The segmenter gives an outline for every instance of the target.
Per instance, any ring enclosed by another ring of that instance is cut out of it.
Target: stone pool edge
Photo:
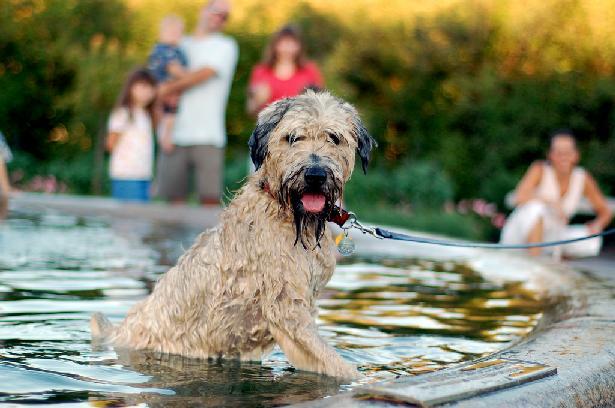
[[[506,349],[491,355],[540,362],[558,368],[557,375],[519,386],[443,405],[461,407],[518,407],[539,406],[578,407],[609,406],[615,402],[615,319],[610,312],[615,310],[615,275],[610,279],[598,278],[565,265],[527,259],[523,257],[478,250],[449,249],[444,253],[433,247],[379,240],[354,234],[359,254],[371,253],[438,258],[464,259],[489,280],[509,280],[513,274],[547,299],[555,300],[547,310],[536,329],[526,338]],[[79,215],[88,215],[136,218],[172,223],[186,224],[195,227],[207,227],[215,224],[220,213],[220,207],[205,208],[182,206],[175,207],[162,204],[123,204],[108,198],[21,193],[11,200],[11,209],[18,209],[22,206],[37,209],[51,209]],[[354,398],[362,393],[362,388],[358,387],[352,391],[335,395],[330,398],[294,405],[298,407],[375,407],[400,406],[382,399],[366,400]]]
[[[527,258],[514,254],[474,249],[465,251],[455,249],[445,256],[464,260],[488,279],[497,280],[507,280],[517,277],[547,301],[547,307],[538,325],[529,335],[505,349],[480,359],[465,363],[460,366],[475,364],[479,361],[495,358],[509,358],[542,363],[557,368],[557,374],[521,385],[437,406],[448,407],[603,407],[615,405],[615,320],[613,313],[615,306],[615,276],[610,279],[593,276],[590,271],[578,271],[565,264]],[[298,408],[355,408],[400,407],[400,402],[388,401],[386,396],[368,392],[372,399],[358,399],[366,393],[367,386],[321,400],[293,405]],[[375,243],[366,241],[372,238],[360,236],[355,238],[359,253],[383,253],[400,256],[410,254],[422,257],[440,258],[444,254],[435,248],[424,245],[382,241]],[[380,384],[382,388],[392,387],[395,381],[388,381]],[[460,367],[455,366],[441,370],[445,372]]]

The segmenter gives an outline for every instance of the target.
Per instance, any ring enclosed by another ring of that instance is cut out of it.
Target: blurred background
[[[328,89],[355,104],[380,146],[375,152],[368,177],[356,172],[345,193],[345,204],[364,219],[472,239],[496,239],[505,215],[504,196],[513,188],[532,161],[544,157],[550,131],[567,126],[577,133],[583,164],[596,177],[606,195],[615,196],[615,0],[420,0],[284,1],[234,0],[227,33],[236,38],[241,51],[227,111],[229,142],[226,161],[225,182],[228,191],[236,190],[247,173],[247,140],[255,124],[245,111],[246,89],[251,67],[258,62],[270,34],[286,23],[293,22],[302,27],[309,54],[322,69]],[[0,2],[0,127],[13,151],[14,159],[9,165],[11,181],[19,190],[87,194],[108,194],[109,186],[104,140],[107,118],[129,69],[144,62],[155,41],[161,17],[171,12],[182,15],[190,32],[203,0],[4,0]]]

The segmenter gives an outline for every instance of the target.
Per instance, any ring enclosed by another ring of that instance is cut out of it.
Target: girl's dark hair
[[[129,113],[131,120],[133,116],[132,107],[133,105],[131,89],[136,82],[144,82],[156,88],[157,82],[151,73],[147,69],[140,67],[133,70],[128,76],[121,91],[116,104],[116,108],[127,108]],[[153,122],[155,122],[155,98],[152,98],[152,100],[145,108]]]
[[[306,61],[305,48],[300,29],[296,25],[289,24],[282,27],[280,30],[273,34],[267,46],[264,51],[262,62],[270,68],[274,67],[277,61],[276,48],[279,41],[285,38],[291,38],[298,42],[300,48],[295,61],[297,67],[301,68],[305,65]]]

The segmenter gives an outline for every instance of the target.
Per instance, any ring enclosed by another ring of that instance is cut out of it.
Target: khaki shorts
[[[220,200],[221,196],[224,155],[224,149],[211,146],[196,145],[192,146],[176,146],[171,154],[160,153],[157,173],[159,196],[167,200],[185,200],[189,193],[190,170],[194,170],[194,179],[199,200]]]

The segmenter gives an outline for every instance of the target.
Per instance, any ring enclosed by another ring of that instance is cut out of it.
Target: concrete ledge
[[[48,210],[65,211],[75,215],[104,216],[123,218],[137,218],[150,220],[156,222],[182,224],[203,228],[214,226],[218,221],[221,210],[220,206],[203,207],[183,205],[170,205],[162,203],[139,203],[121,202],[107,197],[60,195],[37,193],[18,193],[9,203],[11,209],[19,210],[21,206],[36,210]]]
[[[490,356],[539,362],[557,368],[557,374],[522,385],[477,396],[444,405],[460,407],[615,407],[615,264],[597,262],[602,274],[575,270],[571,266],[531,260],[511,253],[473,249],[449,248],[444,249],[426,245],[378,240],[353,232],[358,253],[365,255],[383,255],[463,260],[491,281],[521,281],[547,301],[549,305],[540,323],[531,335],[509,348]],[[107,198],[64,196],[23,193],[11,200],[11,208],[18,210],[22,206],[35,209],[64,211],[80,215],[92,215],[144,219],[152,221],[182,224],[203,228],[216,224],[221,208],[207,208],[153,204],[124,204]],[[297,407],[399,407],[399,403],[360,388],[325,399],[297,405]],[[594,270],[594,262],[573,264]],[[384,387],[396,385],[394,381],[380,384]],[[418,377],[428,381],[431,373]],[[476,364],[476,360],[463,365]]]
[[[359,237],[359,251],[367,254],[386,253],[390,255],[464,259],[488,279],[514,279],[524,282],[548,301],[548,306],[540,323],[531,335],[509,348],[488,357],[514,359],[539,362],[557,368],[556,375],[518,386],[484,394],[442,405],[460,407],[615,407],[615,265],[611,265],[612,274],[597,276],[587,271],[577,271],[567,265],[539,261],[504,252],[477,250],[457,250],[450,253],[424,245],[380,241],[376,244],[365,242],[365,237]],[[373,392],[374,387],[366,386],[323,400],[295,405],[299,407],[400,407],[400,401]],[[380,388],[396,387],[405,380],[398,380],[380,384]],[[427,381],[438,372],[419,376]],[[459,365],[468,366],[488,358],[484,358]],[[441,372],[457,369],[451,366]]]

